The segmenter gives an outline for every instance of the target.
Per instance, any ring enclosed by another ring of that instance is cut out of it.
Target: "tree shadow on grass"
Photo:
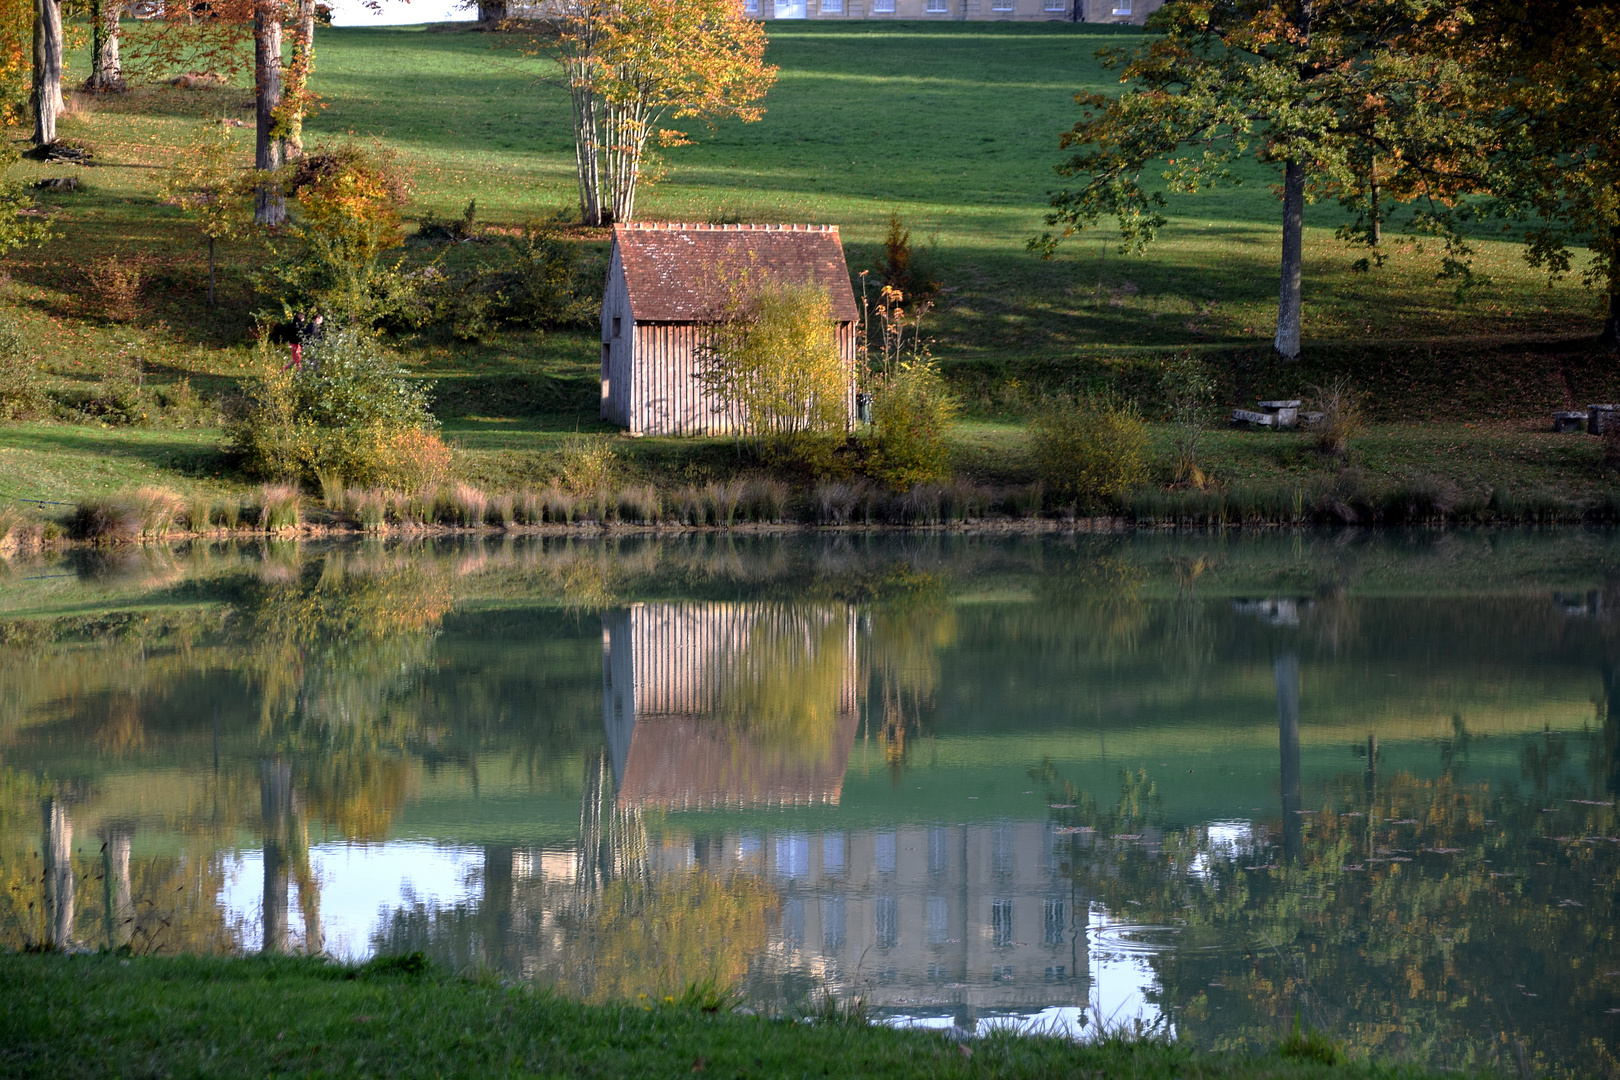
[[[225,472],[232,466],[231,455],[217,445],[160,441],[156,438],[139,438],[140,434],[157,435],[150,429],[86,429],[66,425],[58,427],[34,426],[25,431],[11,432],[0,444],[13,448],[24,448],[40,452],[70,454],[99,458],[121,458],[139,462],[145,465],[193,477],[211,476]]]

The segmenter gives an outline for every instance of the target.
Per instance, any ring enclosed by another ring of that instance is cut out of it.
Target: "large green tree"
[[[1591,259],[1583,274],[1588,284],[1603,287],[1607,301],[1602,341],[1611,350],[1620,349],[1620,9],[1609,0],[1476,0],[1474,41],[1478,42],[1470,61],[1481,65],[1489,77],[1478,81],[1476,107],[1489,118],[1497,136],[1492,157],[1492,182],[1498,209],[1510,218],[1529,222],[1526,252],[1529,261],[1558,275],[1572,271],[1576,250],[1585,249]]]
[[[1082,183],[1054,194],[1047,223],[1060,229],[1033,240],[1032,246],[1050,255],[1058,239],[1114,217],[1122,233],[1122,252],[1140,252],[1166,224],[1167,193],[1190,194],[1240,179],[1233,166],[1248,153],[1281,172],[1282,223],[1281,278],[1275,346],[1284,359],[1296,359],[1300,350],[1304,204],[1312,197],[1338,197],[1359,210],[1368,227],[1359,234],[1375,244],[1384,200],[1421,202],[1420,225],[1444,233],[1454,252],[1460,244],[1449,213],[1459,194],[1478,186],[1483,135],[1464,109],[1474,71],[1462,56],[1434,45],[1459,33],[1467,21],[1457,0],[1173,0],[1149,20],[1154,34],[1132,52],[1106,50],[1100,55],[1121,72],[1124,94],[1077,94],[1083,117],[1061,140],[1073,152],[1056,170]],[[1462,270],[1462,263],[1448,258],[1448,270]]]

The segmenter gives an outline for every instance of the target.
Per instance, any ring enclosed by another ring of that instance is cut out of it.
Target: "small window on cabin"
[[[615,316],[612,321],[612,336],[616,339],[620,337],[621,331],[621,317]]]
[[[611,345],[603,343],[601,359],[603,378],[606,378],[609,368],[611,356]]]

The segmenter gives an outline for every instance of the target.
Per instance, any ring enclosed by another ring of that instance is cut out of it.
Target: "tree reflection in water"
[[[1164,828],[1146,775],[1124,776],[1120,804],[1107,810],[1048,771],[1052,792],[1077,805],[1055,815],[1071,839],[1070,872],[1077,884],[1105,906],[1139,920],[1182,928],[1178,947],[1152,955],[1159,1004],[1183,1036],[1220,1049],[1270,1044],[1300,1015],[1364,1053],[1467,1067],[1517,1069],[1522,1056],[1538,1072],[1603,1074],[1617,1067],[1612,1045],[1570,1038],[1566,1010],[1613,1010],[1620,967],[1620,849],[1615,808],[1601,788],[1549,784],[1548,755],[1561,754],[1562,737],[1523,751],[1524,790],[1495,790],[1490,783],[1377,774],[1375,741],[1366,771],[1340,774],[1316,786],[1296,812],[1288,793],[1288,727],[1283,724],[1283,815],[1276,824],[1237,840],[1212,827]]]

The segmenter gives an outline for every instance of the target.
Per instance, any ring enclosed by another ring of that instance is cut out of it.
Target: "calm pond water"
[[[489,968],[594,1001],[673,994],[697,982],[735,987],[746,1005],[785,1012],[852,997],[898,1022],[980,1028],[1017,1021],[1078,1034],[1140,1018],[1206,1047],[1267,1044],[1301,1018],[1355,1048],[1440,1065],[1612,1070],[1620,1024],[1620,537],[1607,532],[1476,532],[1015,538],[929,534],[224,546],[71,555],[0,566],[0,945],[208,952],[317,951],[347,959],[420,950],[452,969]]]

